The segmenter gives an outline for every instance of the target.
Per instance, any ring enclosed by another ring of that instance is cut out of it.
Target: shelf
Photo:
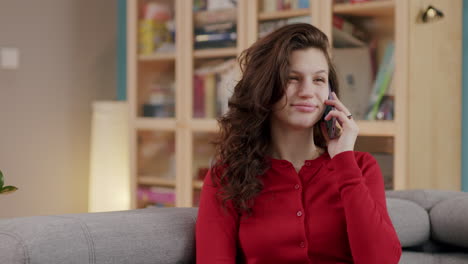
[[[352,3],[334,4],[333,9],[334,14],[342,15],[363,16],[379,17],[386,16],[393,16],[394,14],[395,4],[394,0],[387,0],[383,1],[374,1],[358,3],[350,4]]]
[[[175,187],[175,179],[166,179],[158,178],[154,176],[139,176],[138,179],[138,184],[141,184],[153,186],[173,187]]]
[[[193,54],[195,59],[210,58],[234,57],[237,56],[237,49],[238,48],[235,47],[231,48],[224,48],[206,49],[194,50],[194,54]]]
[[[280,11],[272,12],[262,12],[258,14],[258,20],[261,21],[290,18],[295,17],[310,15],[310,9],[306,8],[302,9],[297,9]]]
[[[216,133],[220,130],[219,129],[216,119],[210,119],[206,118],[208,119],[192,119],[190,122],[190,127],[193,132],[211,132]]]
[[[175,60],[176,56],[175,52],[170,52],[172,53],[156,53],[148,55],[138,55],[138,60],[141,61],[145,62],[150,61],[168,61]]]
[[[203,181],[198,180],[194,180],[193,183],[193,188],[198,189],[202,189],[203,183]]]
[[[377,136],[381,137],[388,136],[393,137],[395,134],[395,125],[394,121],[372,121],[358,120],[357,123],[360,129],[359,136]],[[192,119],[190,123],[190,128],[195,132],[210,132],[215,133],[219,131],[218,125],[216,119]]]
[[[163,179],[152,176],[139,176],[138,179],[138,184],[153,186],[166,187],[175,187],[175,180],[167,179]],[[193,183],[193,188],[196,189],[201,189],[203,185],[203,181],[199,180],[194,180]]]
[[[372,121],[358,120],[356,122],[358,126],[360,131],[359,136],[372,136],[387,137],[391,137],[395,136],[395,132],[396,130],[394,121]]]
[[[140,117],[135,120],[135,125],[137,129],[149,129],[153,130],[170,131],[175,131],[176,129],[176,120],[173,118],[159,118],[153,117],[155,118],[147,117]]]

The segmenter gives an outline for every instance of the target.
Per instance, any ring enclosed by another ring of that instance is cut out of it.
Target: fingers
[[[320,127],[322,134],[327,142],[331,141],[328,133],[327,127],[325,123],[326,122],[321,122]],[[336,132],[338,137],[342,135],[343,130],[342,126],[338,120],[336,122],[336,128],[337,132]]]
[[[355,124],[354,120],[349,119],[346,114],[341,111],[335,110],[331,110],[325,118],[327,121],[334,117],[336,118],[340,125],[340,126],[345,127],[343,126],[347,125],[351,127]]]

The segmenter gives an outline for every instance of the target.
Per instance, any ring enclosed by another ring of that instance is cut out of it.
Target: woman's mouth
[[[292,106],[298,111],[303,112],[308,112],[306,113],[314,112],[317,108],[317,106],[306,104],[293,104]]]

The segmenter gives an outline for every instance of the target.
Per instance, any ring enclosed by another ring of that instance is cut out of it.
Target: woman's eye
[[[292,76],[288,77],[289,80],[293,80],[297,81],[300,79],[297,77]]]
[[[319,79],[315,79],[315,81],[324,82],[326,81],[322,78],[317,78]]]

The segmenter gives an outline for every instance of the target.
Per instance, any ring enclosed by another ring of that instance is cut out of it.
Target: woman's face
[[[302,50],[296,50],[291,53],[290,60],[290,69],[286,91],[284,96],[273,106],[272,121],[282,126],[297,129],[302,129],[311,128],[314,124],[320,120],[325,108],[324,102],[328,97],[329,90],[328,77],[329,67],[325,56],[322,51],[316,48],[310,48]]]

